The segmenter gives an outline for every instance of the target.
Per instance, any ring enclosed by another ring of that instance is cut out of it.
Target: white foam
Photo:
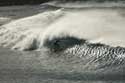
[[[54,11],[50,11],[42,13],[41,13],[37,15],[32,16],[24,18],[11,22],[8,24],[1,26],[0,31],[0,40],[3,40],[1,41],[0,41],[0,45],[7,47],[15,48],[18,49],[22,50],[28,47],[33,44],[33,40],[36,39],[40,39],[38,38],[39,36],[39,35],[43,34],[44,31],[47,27],[48,26],[64,14],[62,12],[61,10],[62,9]]]
[[[125,37],[124,39],[125,31],[125,18],[124,14],[125,12],[121,10],[103,9],[87,9],[89,10],[70,11],[59,10],[55,11],[50,11],[33,16],[17,20],[10,23],[2,26],[0,29],[0,41],[0,45],[5,46],[7,46],[12,48],[16,48],[22,50],[30,48],[33,46],[37,46],[38,48],[42,48],[43,44],[44,43],[46,39],[52,39],[56,37],[71,36],[88,40],[89,42],[96,43],[100,42],[108,45],[117,46],[121,46],[125,47]],[[56,19],[59,18],[61,19]]]
[[[98,42],[114,46],[125,46],[125,37],[124,39],[125,31],[125,16],[122,15],[122,13],[125,13],[125,12],[121,11],[120,12],[115,10],[98,9],[94,10],[87,10],[71,12],[69,13],[64,17],[60,20],[55,23],[54,23],[50,26],[49,27],[45,34],[44,34],[47,39],[47,37],[51,39],[55,37],[61,37],[67,35],[74,36],[78,38],[81,38],[86,39],[91,42],[94,43],[98,43]]]

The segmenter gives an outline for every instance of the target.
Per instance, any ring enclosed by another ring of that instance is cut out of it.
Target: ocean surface
[[[105,3],[101,3],[102,5],[98,3],[81,3],[79,2],[75,3],[71,3],[50,2],[42,4],[31,6],[24,6],[0,7],[0,67],[0,83],[125,83],[125,40],[124,35],[125,31],[124,26],[125,28],[125,10],[124,8],[125,4],[120,2]],[[108,54],[103,54],[103,52]]]

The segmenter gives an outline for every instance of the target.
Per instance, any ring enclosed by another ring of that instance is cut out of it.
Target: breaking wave
[[[54,7],[58,9],[56,10],[49,10],[45,12],[37,14],[38,15],[31,16],[24,18],[18,19],[20,20],[13,21],[0,27],[0,41],[0,46],[8,47],[13,49],[24,50],[31,50],[38,49],[42,48],[47,39],[49,41],[53,40],[53,38],[59,38],[69,36],[77,38],[86,40],[92,43],[98,43],[98,42],[113,46],[125,46],[125,40],[123,34],[124,36],[125,28],[124,30],[125,15],[124,17],[125,12],[120,9],[101,9],[100,8],[94,9],[86,9],[88,10],[80,9],[82,10],[66,9],[69,8],[78,8],[83,7],[81,8],[90,7],[97,7],[101,4],[103,4],[103,6],[108,7],[105,3],[88,3],[91,4],[86,6],[86,5],[79,1],[75,2],[77,3],[71,2],[63,2],[63,3],[59,1],[53,1],[51,2],[45,3],[38,7],[49,7],[47,8]],[[120,1],[114,4],[109,6],[117,6],[116,4],[119,4],[119,6],[124,7],[124,2],[122,5]],[[94,4],[98,4],[98,6],[96,5]],[[88,4],[87,1],[86,4]],[[80,7],[76,7],[79,6],[81,6]],[[94,6],[89,6],[92,5]]]
[[[50,24],[54,22],[59,18],[62,16],[63,16],[63,14],[61,10],[62,9],[55,11],[50,11],[38,14],[39,15],[35,15],[30,17],[24,18],[11,22],[0,27],[0,41],[1,39],[0,44],[1,46],[10,47],[14,49],[24,50],[29,49],[35,49],[36,45],[40,42],[39,39],[39,38],[44,32]]]
[[[67,61],[66,66],[70,63],[73,69],[76,69],[76,71],[81,71],[85,70],[89,71],[89,69],[94,71],[97,70],[97,72],[95,72],[94,76],[99,75],[96,77],[100,77],[101,74],[102,76],[101,80],[102,79],[108,79],[107,75],[109,75],[109,71],[113,79],[117,78],[117,76],[120,78],[124,76],[125,53],[125,40],[124,36],[125,32],[125,13],[124,9],[120,8],[115,9],[111,8],[107,9],[107,8],[85,9],[68,9],[64,7],[60,6],[57,10],[49,10],[42,13],[40,13],[36,15],[16,20],[4,25],[0,26],[0,46],[7,47],[12,49],[23,50],[42,50],[39,52],[43,52],[42,48],[47,48],[52,51],[47,52],[55,59],[53,59],[49,57],[50,61],[49,62],[45,61],[49,59],[48,58],[38,59],[45,62],[39,64],[46,65],[45,63],[52,63],[52,61],[55,61],[54,65],[56,64],[55,63],[59,62],[59,64],[58,68],[61,68],[60,65],[61,64]],[[55,58],[56,54],[57,55],[61,58]],[[43,57],[48,55],[43,53]],[[89,74],[83,75],[82,73],[82,76],[86,76]],[[69,68],[69,72],[70,70],[72,68]],[[107,78],[102,78],[105,76]],[[57,68],[57,65],[54,67]],[[52,64],[50,68],[53,66]],[[71,74],[70,76],[67,76],[70,78]],[[78,77],[77,74],[76,77]]]
[[[24,18],[14,21],[11,22],[0,27],[0,41],[1,39],[0,44],[1,46],[8,47],[13,49],[24,50],[31,50],[38,49],[42,48],[47,39],[49,42],[55,38],[60,38],[69,36],[72,37],[85,40],[92,43],[102,43],[113,46],[120,46],[124,47],[125,45],[125,40],[123,34],[124,36],[125,28],[124,30],[125,22],[125,15],[124,17],[125,12],[121,10],[113,9],[95,9],[81,10],[75,11],[77,10],[71,10],[71,11],[64,8],[62,8],[60,9],[51,11],[47,11],[43,13],[40,13],[36,15]]]
[[[1,46],[8,47],[13,49],[24,50],[30,50],[39,49],[43,47],[46,40],[50,41],[54,39],[55,38],[60,38],[69,36],[85,40],[92,43],[101,43],[113,46],[120,46],[124,47],[125,45],[124,33],[125,31],[124,27],[125,25],[125,15],[124,17],[125,12],[121,10],[125,10],[123,9],[102,9],[96,8],[98,9],[77,10],[62,8],[61,9],[43,12],[36,15],[20,19],[1,26],[0,31],[0,41],[1,39],[0,44]]]

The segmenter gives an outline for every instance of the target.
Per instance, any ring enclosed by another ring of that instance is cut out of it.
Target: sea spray
[[[55,38],[60,38],[69,36],[74,37],[80,39],[84,39],[92,43],[101,43],[112,46],[119,46],[124,47],[125,45],[125,41],[124,37],[125,29],[124,30],[125,22],[124,11],[119,12],[119,9],[102,9],[99,8],[95,9],[77,10],[65,9],[61,9],[54,11],[48,11],[40,14],[25,18],[17,20],[5,25],[1,26],[0,31],[0,40],[0,45],[7,47],[14,48],[12,49],[27,50],[34,49],[39,49],[43,48],[43,44],[47,41],[45,40],[52,40]]]
[[[69,11],[66,14],[66,15],[59,20],[54,23],[51,24],[46,30],[43,35],[44,38],[40,41],[48,39],[49,40],[53,40],[55,38],[60,38],[64,37],[69,36],[81,39],[85,39],[90,42],[93,43],[103,43],[107,45],[116,46],[120,46],[124,47],[125,45],[125,40],[123,35],[124,35],[125,30],[124,28],[125,24],[125,20],[124,16],[122,16],[123,11],[119,13],[118,10],[108,9],[87,9],[89,10]],[[40,45],[41,47],[44,45]]]
[[[44,34],[43,33],[48,26],[59,18],[63,16],[62,9],[58,9],[60,10],[53,11],[49,11],[42,13],[41,13],[37,15],[32,16],[20,19],[9,23],[2,26],[1,25],[0,32],[0,41],[1,39],[0,44],[2,46],[9,47],[14,49],[25,50],[23,49],[34,48],[31,46],[35,46],[31,44],[34,44],[34,41],[36,41],[35,45],[37,43],[39,39],[38,37],[40,34]]]

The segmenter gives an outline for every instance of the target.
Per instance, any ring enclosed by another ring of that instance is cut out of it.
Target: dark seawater
[[[108,68],[109,74],[106,75],[105,73],[99,71],[102,71],[100,70],[88,70],[82,69],[82,62],[76,62],[69,60],[67,60],[63,57],[57,54],[53,54],[49,55],[51,53],[46,52],[46,50],[40,51],[42,52],[35,51],[29,52],[13,51],[6,48],[6,49],[1,47],[0,50],[0,83],[123,83],[125,82],[124,77],[125,76],[123,72],[120,73],[122,74],[112,74],[112,71],[110,71],[109,72],[110,68]]]

